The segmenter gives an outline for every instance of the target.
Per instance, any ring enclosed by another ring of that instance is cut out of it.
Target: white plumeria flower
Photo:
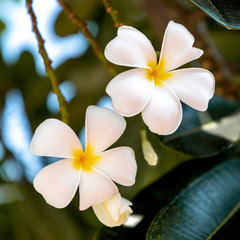
[[[99,220],[100,221],[105,225],[109,227],[114,227],[119,226],[126,222],[127,221],[129,216],[132,212],[132,209],[128,206],[133,204],[132,203],[126,199],[121,197],[120,192],[116,192],[112,197],[105,201],[100,204],[92,206],[95,213]]]
[[[126,186],[134,185],[136,173],[136,163],[133,150],[128,147],[120,147],[105,151],[103,151],[109,147],[120,137],[125,129],[126,125],[125,119],[109,109],[95,106],[89,106],[86,112],[85,146],[85,152],[78,138],[71,128],[61,121],[54,119],[49,119],[43,122],[36,130],[31,143],[31,150],[33,154],[42,156],[59,157],[64,159],[49,165],[42,169],[36,176],[33,183],[35,188],[45,199],[47,203],[57,208],[62,208],[68,205],[74,196],[79,186],[80,198],[80,210],[84,210],[93,205],[96,205],[108,199],[119,191],[113,181]]]
[[[214,76],[207,70],[200,68],[193,68],[173,70],[187,63],[200,57],[203,53],[203,51],[192,46],[194,42],[194,38],[184,26],[170,21],[165,32],[160,57],[158,63],[156,53],[148,38],[135,28],[127,26],[123,26],[118,29],[117,37],[110,41],[105,48],[105,55],[107,59],[115,64],[132,67],[136,68],[126,71],[116,76],[107,86],[106,91],[111,98],[115,109],[120,114],[127,117],[135,115],[142,112],[142,118],[151,131],[161,135],[165,135],[173,133],[178,127],[182,119],[182,109],[180,100],[195,109],[201,111],[205,111],[208,106],[208,102],[212,97],[214,93],[214,84],[215,86]]]

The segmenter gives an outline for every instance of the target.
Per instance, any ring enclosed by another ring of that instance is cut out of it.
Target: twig
[[[52,86],[53,94],[54,92],[57,96],[59,104],[59,110],[61,114],[62,121],[66,123],[68,123],[69,118],[70,116],[68,112],[67,106],[67,102],[62,94],[60,89],[59,86],[59,81],[51,65],[51,61],[48,56],[44,46],[44,42],[43,38],[42,38],[37,26],[37,20],[32,8],[32,0],[26,0],[26,3],[29,15],[31,16],[32,25],[32,29],[36,36],[38,43],[39,52],[41,55],[43,59],[45,67],[46,72],[51,82]]]
[[[111,75],[115,76],[117,73],[113,67],[113,66],[105,57],[102,49],[100,48],[98,43],[94,37],[90,32],[87,27],[87,24],[79,17],[76,14],[68,4],[65,0],[58,0],[59,3],[62,7],[65,13],[72,23],[76,25],[84,35],[86,39],[88,39],[90,44],[92,47],[95,54],[105,65],[109,71]]]
[[[118,16],[119,12],[112,7],[111,4],[111,0],[103,0],[104,5],[107,13],[109,13],[112,18],[113,22],[115,27],[117,28],[124,25],[124,23],[122,23],[119,21],[119,17]]]

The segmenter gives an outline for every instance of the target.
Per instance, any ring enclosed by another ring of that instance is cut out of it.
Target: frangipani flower
[[[120,192],[116,192],[112,197],[105,201],[100,204],[92,206],[95,213],[99,220],[100,221],[105,225],[109,227],[113,227],[121,225],[127,221],[129,216],[132,212],[132,209],[128,206],[133,204],[132,203],[126,199],[121,197]]]
[[[119,28],[117,37],[110,41],[105,48],[105,55],[107,59],[115,64],[131,67],[135,67],[135,69],[126,71],[116,76],[107,86],[106,91],[111,98],[116,112],[124,116],[129,117],[142,112],[142,116],[143,120],[152,132],[163,135],[172,134],[178,127],[182,118],[182,109],[180,100],[195,109],[201,111],[205,111],[208,106],[208,102],[212,97],[214,93],[214,84],[215,86],[214,76],[207,70],[200,68],[193,68],[173,70],[187,63],[200,57],[203,53],[203,51],[192,46],[194,42],[194,38],[184,26],[170,21],[165,32],[160,57],[158,63],[156,53],[148,38],[135,28],[127,26],[123,26]]]
[[[125,129],[126,125],[125,119],[109,109],[95,106],[89,106],[86,112],[85,139],[85,152],[78,138],[71,128],[61,121],[54,119],[49,119],[43,122],[36,130],[31,143],[31,150],[33,154],[43,156],[58,157],[65,158],[47,166],[40,171],[35,178],[33,183],[35,188],[45,199],[47,203],[57,208],[62,208],[68,205],[74,196],[79,186],[80,202],[80,210],[84,210],[93,205],[100,204],[119,191],[113,181],[126,186],[134,185],[136,172],[136,163],[133,150],[128,147],[120,147],[105,151],[103,151],[109,147],[120,137]]]

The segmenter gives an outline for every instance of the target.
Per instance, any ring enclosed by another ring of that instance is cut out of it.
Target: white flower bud
[[[133,204],[132,203],[126,199],[121,197],[120,193],[118,192],[117,192],[110,198],[100,204],[92,206],[94,212],[99,220],[100,221],[105,225],[109,227],[113,227],[121,225],[127,221],[129,216],[132,212],[132,209],[128,206]]]
[[[156,166],[158,161],[158,157],[152,146],[149,141],[143,141],[142,144],[142,149],[144,157],[144,158],[150,166]]]

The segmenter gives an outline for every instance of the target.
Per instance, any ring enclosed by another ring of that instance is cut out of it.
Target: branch
[[[42,38],[37,26],[37,20],[32,8],[32,0],[26,0],[26,3],[29,15],[31,16],[32,25],[32,29],[36,36],[38,43],[39,52],[41,55],[43,59],[45,67],[46,72],[51,82],[53,93],[55,93],[57,96],[59,104],[59,110],[61,114],[62,120],[63,122],[68,123],[68,120],[70,116],[68,112],[67,106],[67,102],[62,94],[60,89],[59,86],[59,81],[51,65],[51,60],[50,60],[44,47],[44,41]]]
[[[107,13],[109,13],[112,18],[113,22],[115,27],[117,28],[124,25],[126,24],[120,22],[119,19],[118,15],[119,13],[118,11],[114,9],[111,5],[111,0],[103,0],[104,5]]]
[[[77,26],[84,35],[86,39],[88,39],[90,44],[92,47],[95,54],[105,65],[109,71],[111,75],[115,76],[117,73],[113,67],[113,66],[105,57],[102,49],[100,48],[98,43],[94,37],[90,32],[87,27],[87,24],[79,17],[76,14],[71,8],[65,0],[58,0],[59,3],[62,7],[65,13],[72,23]]]

